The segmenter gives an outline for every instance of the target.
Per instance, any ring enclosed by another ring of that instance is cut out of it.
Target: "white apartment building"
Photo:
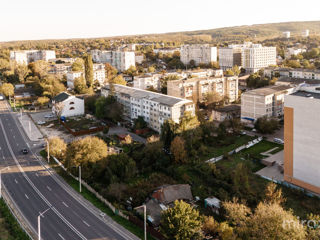
[[[84,73],[81,71],[70,71],[72,72],[68,72],[66,75],[67,81],[67,87],[73,89],[74,89],[74,82],[76,78],[80,78],[82,75],[84,78]]]
[[[283,37],[289,39],[291,34],[291,32],[290,31],[286,31],[284,32],[283,33]]]
[[[67,87],[73,89],[74,89],[74,83],[75,79],[80,77],[83,76],[84,78],[84,72],[80,71],[75,72],[71,71],[66,74],[67,82]],[[105,83],[105,70],[103,69],[96,69],[98,70],[94,70],[93,79],[93,81],[98,81],[101,86],[103,86]]]
[[[110,51],[92,50],[91,52],[93,61],[97,63],[108,63],[112,65],[113,67],[117,68],[117,70],[121,72],[125,71],[131,66],[135,66],[135,52],[125,51]]]
[[[184,45],[181,47],[180,54],[180,59],[185,65],[189,64],[191,60],[194,60],[196,65],[199,65],[200,63],[207,64],[218,61],[217,60],[217,48],[215,47],[210,47],[209,44],[195,44],[191,45]]]
[[[236,101],[238,98],[238,77],[234,76],[226,77],[223,76],[219,77],[192,78],[187,79],[173,80],[167,82],[167,92],[169,96],[173,96],[178,97],[189,99],[195,102],[204,102],[208,94],[214,93],[218,93],[222,97],[228,97],[229,101],[232,102]]]
[[[153,49],[153,52],[157,54],[157,53],[168,54],[173,54],[175,52],[180,52],[180,48],[160,48],[156,49]]]
[[[302,37],[309,37],[309,31],[310,33],[309,29],[305,29],[307,30],[302,31]]]
[[[135,62],[139,64],[142,64],[144,60],[144,55],[143,54],[139,55],[136,54],[135,57]]]
[[[66,74],[73,69],[72,68],[72,67],[70,63],[68,63],[56,64],[58,63],[50,65],[50,68],[49,73],[56,74],[62,74],[60,75]]]
[[[274,117],[281,118],[283,115],[284,100],[284,96],[290,94],[294,91],[294,87],[290,86],[281,85],[277,86],[270,86],[256,89],[242,93],[241,98],[241,121],[248,123],[254,123],[258,118],[266,116],[269,117]]]
[[[159,91],[161,89],[160,78],[163,76],[160,74],[146,74],[142,76],[136,76],[134,77],[133,86],[135,88],[137,88],[145,90],[151,87]]]
[[[320,80],[320,70],[316,69],[312,69],[296,68],[295,69],[291,68],[282,68],[274,67],[264,68],[264,74],[265,76],[270,78],[275,77],[282,77],[282,76],[294,79],[317,80]]]
[[[192,101],[185,99],[169,96],[140,89],[114,84],[114,93],[116,97],[118,102],[122,105],[124,115],[127,119],[132,121],[140,116],[142,116],[147,123],[149,127],[158,132],[161,132],[161,127],[166,120],[170,119],[179,124],[181,118],[184,114],[187,111],[191,112],[193,116],[195,113],[195,107]],[[101,95],[106,97],[109,95],[110,91],[109,85],[108,85],[101,89]]]
[[[21,51],[10,51],[10,60],[15,61],[19,64],[28,64],[31,62],[37,61],[40,60],[48,61],[51,59],[55,59],[56,57],[55,51],[49,50],[23,50]]]
[[[288,182],[316,193],[320,195],[320,180],[319,176],[320,170],[319,152],[320,140],[320,85],[303,85],[290,95],[285,96],[284,107],[284,180]]]
[[[286,52],[285,53],[285,58],[286,58],[290,59],[292,55],[296,56],[296,55],[306,52],[306,49],[296,48],[287,48]]]
[[[243,48],[241,60],[242,62],[242,67],[249,73],[253,73],[258,71],[262,68],[268,67],[268,66],[272,65],[276,65],[276,47],[264,47],[260,44],[253,44],[250,46],[246,46],[248,47]]]

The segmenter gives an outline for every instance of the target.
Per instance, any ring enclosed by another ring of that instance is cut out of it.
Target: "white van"
[[[274,142],[281,144],[284,144],[284,141],[283,140],[278,138],[274,138],[274,140],[273,138]]]

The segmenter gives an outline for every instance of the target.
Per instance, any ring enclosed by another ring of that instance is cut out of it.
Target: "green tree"
[[[233,65],[232,72],[233,72],[235,76],[239,76],[239,75],[241,72],[240,68],[236,65],[234,67]]]
[[[30,71],[27,65],[23,64],[17,64],[16,66],[15,64],[14,71],[17,76],[18,76],[20,83],[25,83],[25,80],[28,75],[30,72]]]
[[[105,97],[102,96],[98,98],[95,102],[95,115],[96,117],[101,119],[105,117],[106,115],[105,109],[106,105],[106,101],[107,102]]]
[[[81,58],[77,58],[74,62],[71,67],[72,67],[72,71],[83,71],[84,69],[84,60]]]
[[[117,84],[126,86],[126,82],[122,75],[119,75],[115,77],[110,81],[114,84]]]
[[[2,94],[3,94],[7,97],[9,96],[13,96],[14,94],[14,86],[10,83],[4,83],[1,87],[0,89]]]
[[[66,153],[67,147],[66,142],[65,144],[64,140],[57,136],[53,137],[51,137],[48,139],[49,145],[49,149],[50,155],[55,157],[60,160],[60,161],[64,159]]]
[[[258,118],[254,125],[257,131],[264,134],[270,134],[272,133],[279,128],[279,122],[277,119],[273,118],[268,119],[268,118],[269,117],[266,116]]]
[[[81,76],[77,78],[74,81],[74,89],[76,93],[80,94],[84,94],[88,92],[88,88],[86,84],[86,82],[83,76]]]
[[[48,96],[49,97],[53,97],[66,90],[65,86],[60,82],[60,80],[55,77],[51,75],[49,75],[44,78],[46,79],[40,80],[40,84],[42,91],[42,95]]]
[[[155,70],[155,67],[151,66],[149,67],[148,68],[148,72],[151,73],[155,72],[156,68]]]
[[[194,209],[188,204],[182,201],[174,201],[174,207],[169,209],[162,212],[160,230],[164,236],[169,239],[180,240],[191,240],[202,239],[202,235],[201,231],[202,223],[200,215],[198,211]]]
[[[182,132],[193,129],[199,126],[200,123],[199,122],[196,115],[191,115],[193,114],[189,111],[185,111],[183,115],[180,119],[180,123],[179,125],[178,132]]]
[[[107,78],[109,82],[114,78],[115,78],[118,72],[119,71],[110,64],[108,63],[105,64],[106,78]]]
[[[161,127],[161,133],[160,138],[164,144],[164,147],[167,149],[169,149],[171,145],[171,143],[174,138],[176,133],[175,134],[176,124],[170,119],[168,120],[166,120]]]
[[[40,106],[43,106],[49,102],[51,100],[49,98],[44,96],[45,97],[38,97],[37,102]]]
[[[107,145],[104,141],[97,137],[88,136],[82,139],[77,140],[73,141],[67,149],[66,156],[65,165],[69,170],[73,170],[73,167],[81,166],[83,171],[82,172],[83,177],[86,178],[90,177],[93,171],[93,166],[98,162],[107,157],[108,153]]]
[[[48,71],[49,67],[48,62],[41,60],[34,62],[28,64],[28,68],[29,68],[32,75],[33,76],[38,76],[40,80],[41,79],[45,78],[48,74]]]
[[[185,142],[183,138],[179,136],[176,136],[173,140],[171,144],[170,150],[173,155],[175,163],[186,163],[187,161],[187,153],[185,149]]]
[[[233,75],[231,76],[235,75],[234,71],[231,69],[227,69],[225,73],[227,75]]]
[[[93,78],[94,74],[93,71],[93,67],[92,56],[89,54],[84,57],[85,76],[86,83],[89,88],[93,86]]]
[[[134,128],[137,129],[143,129],[147,127],[147,123],[142,116],[137,116],[139,117],[135,119],[134,122]]]

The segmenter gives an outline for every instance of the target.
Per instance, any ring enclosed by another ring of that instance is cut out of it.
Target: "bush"
[[[255,124],[255,127],[257,131],[263,134],[270,134],[272,133],[279,128],[279,122],[278,120],[273,118],[269,119],[265,116],[264,117],[258,118],[258,119]]]

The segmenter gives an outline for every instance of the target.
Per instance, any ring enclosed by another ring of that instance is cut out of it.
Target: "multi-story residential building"
[[[63,75],[64,74],[68,74],[66,73],[72,70],[72,67],[70,63],[63,63],[61,64],[54,64],[50,65],[49,73],[54,74],[59,74]]]
[[[220,48],[219,49],[219,64],[222,69],[225,70],[229,69],[236,65],[240,67],[241,65],[242,67],[241,56],[242,50],[244,46],[245,45],[230,45],[228,47]]]
[[[286,77],[294,79],[298,79],[315,80],[320,80],[320,70],[316,69],[292,68],[283,68],[273,67],[269,67],[264,69],[264,74],[265,76],[270,78],[275,77]]]
[[[122,105],[124,117],[132,121],[140,116],[142,116],[147,123],[149,127],[158,132],[161,132],[161,127],[166,120],[170,119],[179,124],[181,118],[187,110],[193,115],[195,114],[195,107],[192,101],[185,99],[170,96],[140,89],[114,84],[114,94],[118,102]],[[110,86],[108,85],[101,89],[101,95],[107,97],[110,92]]]
[[[35,61],[42,60],[47,61],[51,59],[55,59],[56,57],[55,51],[49,50],[24,50],[20,51],[10,51],[10,60],[16,61],[19,64],[28,64]]]
[[[74,72],[75,71],[71,71],[66,74],[67,82],[67,87],[73,89],[74,87],[74,83],[75,79],[80,77],[84,77],[84,72],[80,71]],[[103,86],[105,83],[105,72],[104,68],[102,69],[101,69],[97,68],[99,69],[94,70],[93,79],[94,81],[98,81],[101,86]]]
[[[228,97],[229,101],[232,102],[236,101],[238,98],[238,76],[221,76],[219,77],[192,78],[187,79],[173,80],[167,82],[167,91],[168,95],[178,97],[189,99],[195,102],[204,102],[209,94],[214,93],[218,93],[222,97]]]
[[[280,118],[283,116],[284,96],[289,94],[294,91],[294,87],[290,86],[280,85],[278,86],[270,86],[256,89],[242,93],[241,98],[241,121],[249,123],[254,123],[258,118],[266,116],[269,117],[275,117]]]
[[[105,83],[105,70],[103,69],[98,69],[100,70],[95,70],[94,72],[93,79],[94,81],[98,81],[100,85],[104,85]]]
[[[305,29],[307,30],[302,31],[302,37],[309,37],[309,29]]]
[[[135,88],[143,89],[145,90],[150,88],[151,87],[159,91],[161,89],[160,78],[163,76],[160,74],[146,74],[142,76],[136,76],[134,77],[133,86]]]
[[[67,80],[67,84],[68,88],[69,88],[73,89],[74,87],[74,83],[75,79],[82,77],[84,77],[84,73],[81,71],[71,71],[72,72],[68,72],[66,75]]]
[[[142,54],[137,55],[139,54],[135,54],[135,62],[138,64],[142,64],[144,60],[144,55]]]
[[[289,39],[291,34],[291,32],[290,31],[286,31],[284,32],[283,33],[283,37]]]
[[[221,68],[225,70],[231,68],[236,65],[241,66],[249,73],[257,72],[261,68],[267,67],[270,65],[276,65],[276,47],[264,47],[260,44],[254,44],[250,42],[245,42],[244,44],[236,45],[230,45],[227,47],[219,49],[219,63]]]
[[[242,67],[249,73],[253,73],[256,72],[262,68],[268,67],[268,66],[272,65],[276,65],[276,47],[264,47],[260,44],[253,44],[250,46],[246,46],[242,51],[242,55],[241,59],[242,63]]]
[[[319,124],[320,120],[320,85],[317,84],[313,86],[303,85],[290,95],[285,96],[284,109],[284,180],[288,182],[306,189],[315,193],[320,194],[320,180],[319,176],[320,168],[319,154],[320,138],[320,128]]]
[[[120,71],[122,72],[127,70],[130,66],[135,66],[135,53],[131,51],[109,51],[93,50],[91,51],[92,57],[94,62],[99,63],[109,63]]]
[[[294,55],[295,56],[302,53],[306,52],[306,49],[298,48],[287,48],[286,52],[285,53],[285,58],[289,58],[287,59],[292,58],[290,57]]]
[[[217,49],[218,48],[209,46],[209,44],[196,44],[192,45],[184,45],[181,47],[180,54],[180,59],[185,65],[189,64],[191,60],[194,60],[196,65],[199,65],[200,63],[207,64],[218,61],[217,60]]]
[[[156,49],[153,49],[153,52],[157,54],[157,53],[168,54],[173,54],[175,52],[180,52],[180,48],[160,48]]]

